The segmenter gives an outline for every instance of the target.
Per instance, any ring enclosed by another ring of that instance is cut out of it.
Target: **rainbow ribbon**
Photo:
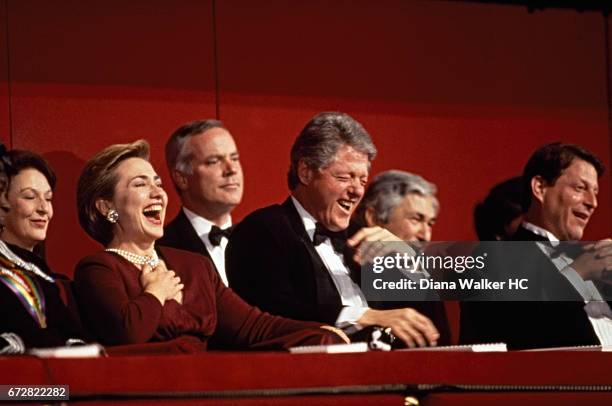
[[[15,268],[11,269],[0,267],[0,282],[4,283],[18,298],[28,312],[34,319],[41,328],[46,328],[45,301],[44,295],[41,287],[37,281],[30,275],[26,272]]]

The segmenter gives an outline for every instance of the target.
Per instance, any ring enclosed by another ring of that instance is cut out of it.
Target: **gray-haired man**
[[[376,151],[368,133],[359,123],[345,113],[319,113],[307,124],[295,141],[291,151],[288,185],[292,195],[281,205],[276,205],[258,210],[246,217],[232,234],[227,253],[227,269],[230,286],[248,302],[272,313],[303,320],[314,320],[335,325],[351,332],[362,327],[375,325],[391,327],[393,333],[408,345],[436,345],[439,334],[431,321],[413,309],[375,310],[369,307],[347,262],[351,255],[345,249],[347,244],[359,250],[363,242],[398,240],[391,233],[379,227],[363,229],[348,240],[343,233],[348,228],[351,216],[362,198],[370,167]]]
[[[422,241],[427,242],[431,240],[432,229],[436,221],[439,210],[439,204],[435,195],[437,187],[420,176],[408,172],[397,170],[389,170],[376,176],[369,185],[355,215],[357,222],[362,226],[372,227],[377,225],[385,228],[395,235],[405,241]]]
[[[379,174],[370,182],[362,200],[355,213],[353,226],[362,227],[381,226],[404,241],[413,242],[427,242],[431,241],[433,227],[436,221],[439,211],[439,202],[435,195],[437,190],[435,185],[418,175],[399,170],[390,170]],[[430,300],[410,301],[396,301],[370,302],[371,306],[378,309],[390,309],[402,307],[410,307],[431,318],[440,333],[439,344],[450,344],[450,329],[445,309],[443,303],[432,298]]]

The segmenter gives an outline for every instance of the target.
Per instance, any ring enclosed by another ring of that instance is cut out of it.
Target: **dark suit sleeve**
[[[335,334],[320,328],[322,323],[293,320],[268,314],[248,304],[223,284],[217,274],[211,270],[209,273],[212,285],[215,291],[217,316],[218,324],[211,344],[211,348],[232,349],[257,349],[261,350],[284,349],[300,345],[308,345],[329,344],[342,342],[340,338]]]
[[[289,234],[276,218],[258,217],[248,217],[239,224],[232,234],[226,252],[226,271],[230,287],[240,296],[250,304],[256,306],[269,313],[300,320],[315,320],[333,326],[342,307],[336,303],[317,303],[316,290],[312,271],[305,272],[310,260],[299,246],[300,242],[295,236]]]
[[[111,345],[144,343],[150,340],[154,334],[159,324],[162,313],[162,305],[152,294],[145,292],[133,298],[129,298],[123,278],[119,271],[100,261],[89,261],[85,260],[78,265],[75,274],[75,287],[81,310],[81,315],[84,323],[102,343]]]
[[[577,292],[549,259],[534,242],[515,242],[511,244],[491,243],[482,245],[488,254],[485,277],[497,280],[519,279],[523,278],[528,279],[529,289],[525,291],[507,290],[504,294],[493,291],[474,300],[461,303],[461,319],[460,342],[467,344],[483,342],[506,342],[509,349],[516,350],[533,348],[556,347],[597,344],[598,340],[583,308],[584,304]]]
[[[508,291],[474,291],[469,293],[460,304],[460,335],[459,340],[461,344],[473,344],[499,342],[505,342],[510,349],[521,349],[528,348],[529,338],[528,326],[532,323],[535,310],[533,305],[518,301],[507,301],[517,299],[507,296],[512,293]],[[472,256],[486,256],[485,268],[480,271],[473,270],[460,274],[453,274],[458,278],[471,279],[475,281],[488,280],[500,281],[507,280],[510,276],[517,275],[524,271],[518,262],[519,255],[524,253],[511,251],[514,247],[511,243],[489,242],[482,242],[474,252]]]

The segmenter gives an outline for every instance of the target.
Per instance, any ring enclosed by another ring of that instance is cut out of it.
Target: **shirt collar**
[[[184,213],[196,231],[199,236],[203,236],[208,235],[211,229],[215,224],[203,217],[184,207],[182,209]],[[227,222],[223,224],[220,228],[225,229],[232,225],[232,220],[230,216]]]
[[[303,223],[307,233],[311,241],[313,240],[317,222],[315,218],[309,213],[306,210],[294,196],[291,196],[291,199]]]
[[[528,222],[523,222],[522,225],[524,228],[534,233],[535,234],[545,238],[552,243],[554,243],[550,245],[556,246],[558,242],[559,244],[559,239],[553,234],[547,230],[532,223]]]

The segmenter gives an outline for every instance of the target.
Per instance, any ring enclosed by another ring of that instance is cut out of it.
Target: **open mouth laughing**
[[[160,225],[162,222],[162,217],[163,205],[158,203],[147,206],[143,209],[143,214],[147,219],[150,222],[156,225]]]
[[[581,211],[573,210],[572,213],[579,221],[581,223],[585,225],[587,224],[590,217],[591,216],[587,213]]]
[[[357,202],[353,200],[344,199],[340,199],[337,201],[339,206],[346,212],[350,214],[355,207]]]

